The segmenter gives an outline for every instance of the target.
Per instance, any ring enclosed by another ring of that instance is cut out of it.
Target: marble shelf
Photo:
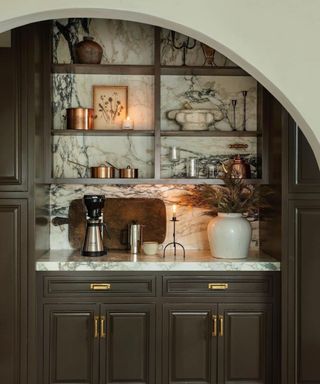
[[[280,262],[270,256],[254,251],[250,253],[248,258],[244,259],[234,259],[230,260],[213,258],[208,251],[197,251],[187,250],[185,261],[180,254],[174,259],[173,255],[168,255],[164,260],[161,255],[150,256],[140,255],[135,257],[128,252],[112,251],[106,256],[94,258],[80,256],[79,251],[61,250],[53,250],[43,255],[36,263],[36,271],[138,271],[280,271]]]

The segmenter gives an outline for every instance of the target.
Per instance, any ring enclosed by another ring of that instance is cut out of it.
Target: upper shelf
[[[155,65],[121,65],[99,64],[52,64],[52,73],[90,74],[97,74],[108,75],[112,74],[123,75],[155,75]],[[250,76],[247,72],[238,67],[215,67],[193,66],[160,66],[160,73],[163,75],[191,75],[214,76]]]
[[[152,130],[93,130],[95,129],[87,130],[83,130],[77,129],[79,130],[65,129],[56,129],[51,131],[52,136],[82,136],[80,135],[89,136],[154,136],[154,131]]]
[[[52,136],[82,136],[80,135],[89,136],[154,136],[154,130],[93,130],[82,130],[60,129],[56,129],[51,131]],[[190,131],[166,131],[161,131],[161,136],[166,137],[230,137],[255,137],[260,135],[260,133],[256,131]]]
[[[52,64],[52,73],[60,73],[83,74],[100,74],[105,75],[109,74],[126,75],[154,75],[155,71],[155,67],[152,65],[120,65],[98,64]]]
[[[251,76],[245,71],[239,67],[220,67],[216,66],[212,67],[198,66],[161,66],[160,71],[162,75],[191,75],[214,76]]]
[[[122,178],[112,178],[108,179],[100,178],[53,178],[49,180],[49,183],[54,184],[73,184],[96,185],[134,185],[138,184],[161,185],[197,185],[201,184],[216,185],[223,185],[224,181],[221,179],[215,178],[217,179],[190,178],[182,178],[178,179],[172,178],[163,178],[159,179],[151,178],[147,179],[141,178],[132,179]],[[245,179],[246,184],[259,184],[263,181],[260,179]]]

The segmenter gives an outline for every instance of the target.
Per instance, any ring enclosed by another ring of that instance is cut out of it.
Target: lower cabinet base
[[[186,273],[176,276],[169,273],[157,273],[153,275],[141,273],[103,273],[104,286],[111,286],[106,292],[83,289],[97,281],[98,273],[38,273],[41,340],[38,348],[44,351],[39,372],[39,384],[54,384],[59,383],[78,384],[83,383],[90,384],[143,383],[147,384],[182,383],[194,384],[237,383],[277,383],[273,355],[277,347],[277,294],[278,278],[277,273],[260,274],[203,274],[199,276]],[[132,285],[131,297],[123,294],[116,283],[120,281],[124,288],[131,282],[150,279],[152,287],[146,291],[145,296],[140,294],[141,285]],[[207,291],[200,295],[209,281],[219,281],[224,277],[229,291]],[[245,292],[251,278],[252,288],[259,287],[267,281],[266,289],[261,292]],[[56,288],[63,280],[63,291],[50,290],[45,282],[49,279]],[[167,290],[168,284],[162,284],[169,279],[172,283],[170,288],[175,287],[176,292]],[[117,289],[112,293],[112,279]],[[74,289],[75,277],[78,283],[78,289]],[[67,292],[69,278],[71,291]],[[188,283],[191,293],[187,294]],[[241,278],[245,286],[241,288]]]

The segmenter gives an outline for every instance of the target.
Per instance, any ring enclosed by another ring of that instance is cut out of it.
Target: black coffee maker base
[[[107,251],[105,250],[103,251],[98,251],[94,252],[86,251],[81,251],[81,255],[84,256],[93,257],[97,257],[107,255]]]

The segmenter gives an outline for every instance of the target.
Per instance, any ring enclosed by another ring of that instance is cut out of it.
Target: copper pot
[[[119,170],[119,174],[120,178],[138,178],[138,169],[132,168],[129,166],[125,167],[127,168],[122,168]]]
[[[68,108],[66,109],[67,115],[67,129],[85,130],[89,130],[93,129],[94,109],[92,108]]]
[[[95,167],[91,167],[91,177],[94,178],[104,178],[108,179],[116,177],[115,176],[115,168],[110,166],[102,165]]]

